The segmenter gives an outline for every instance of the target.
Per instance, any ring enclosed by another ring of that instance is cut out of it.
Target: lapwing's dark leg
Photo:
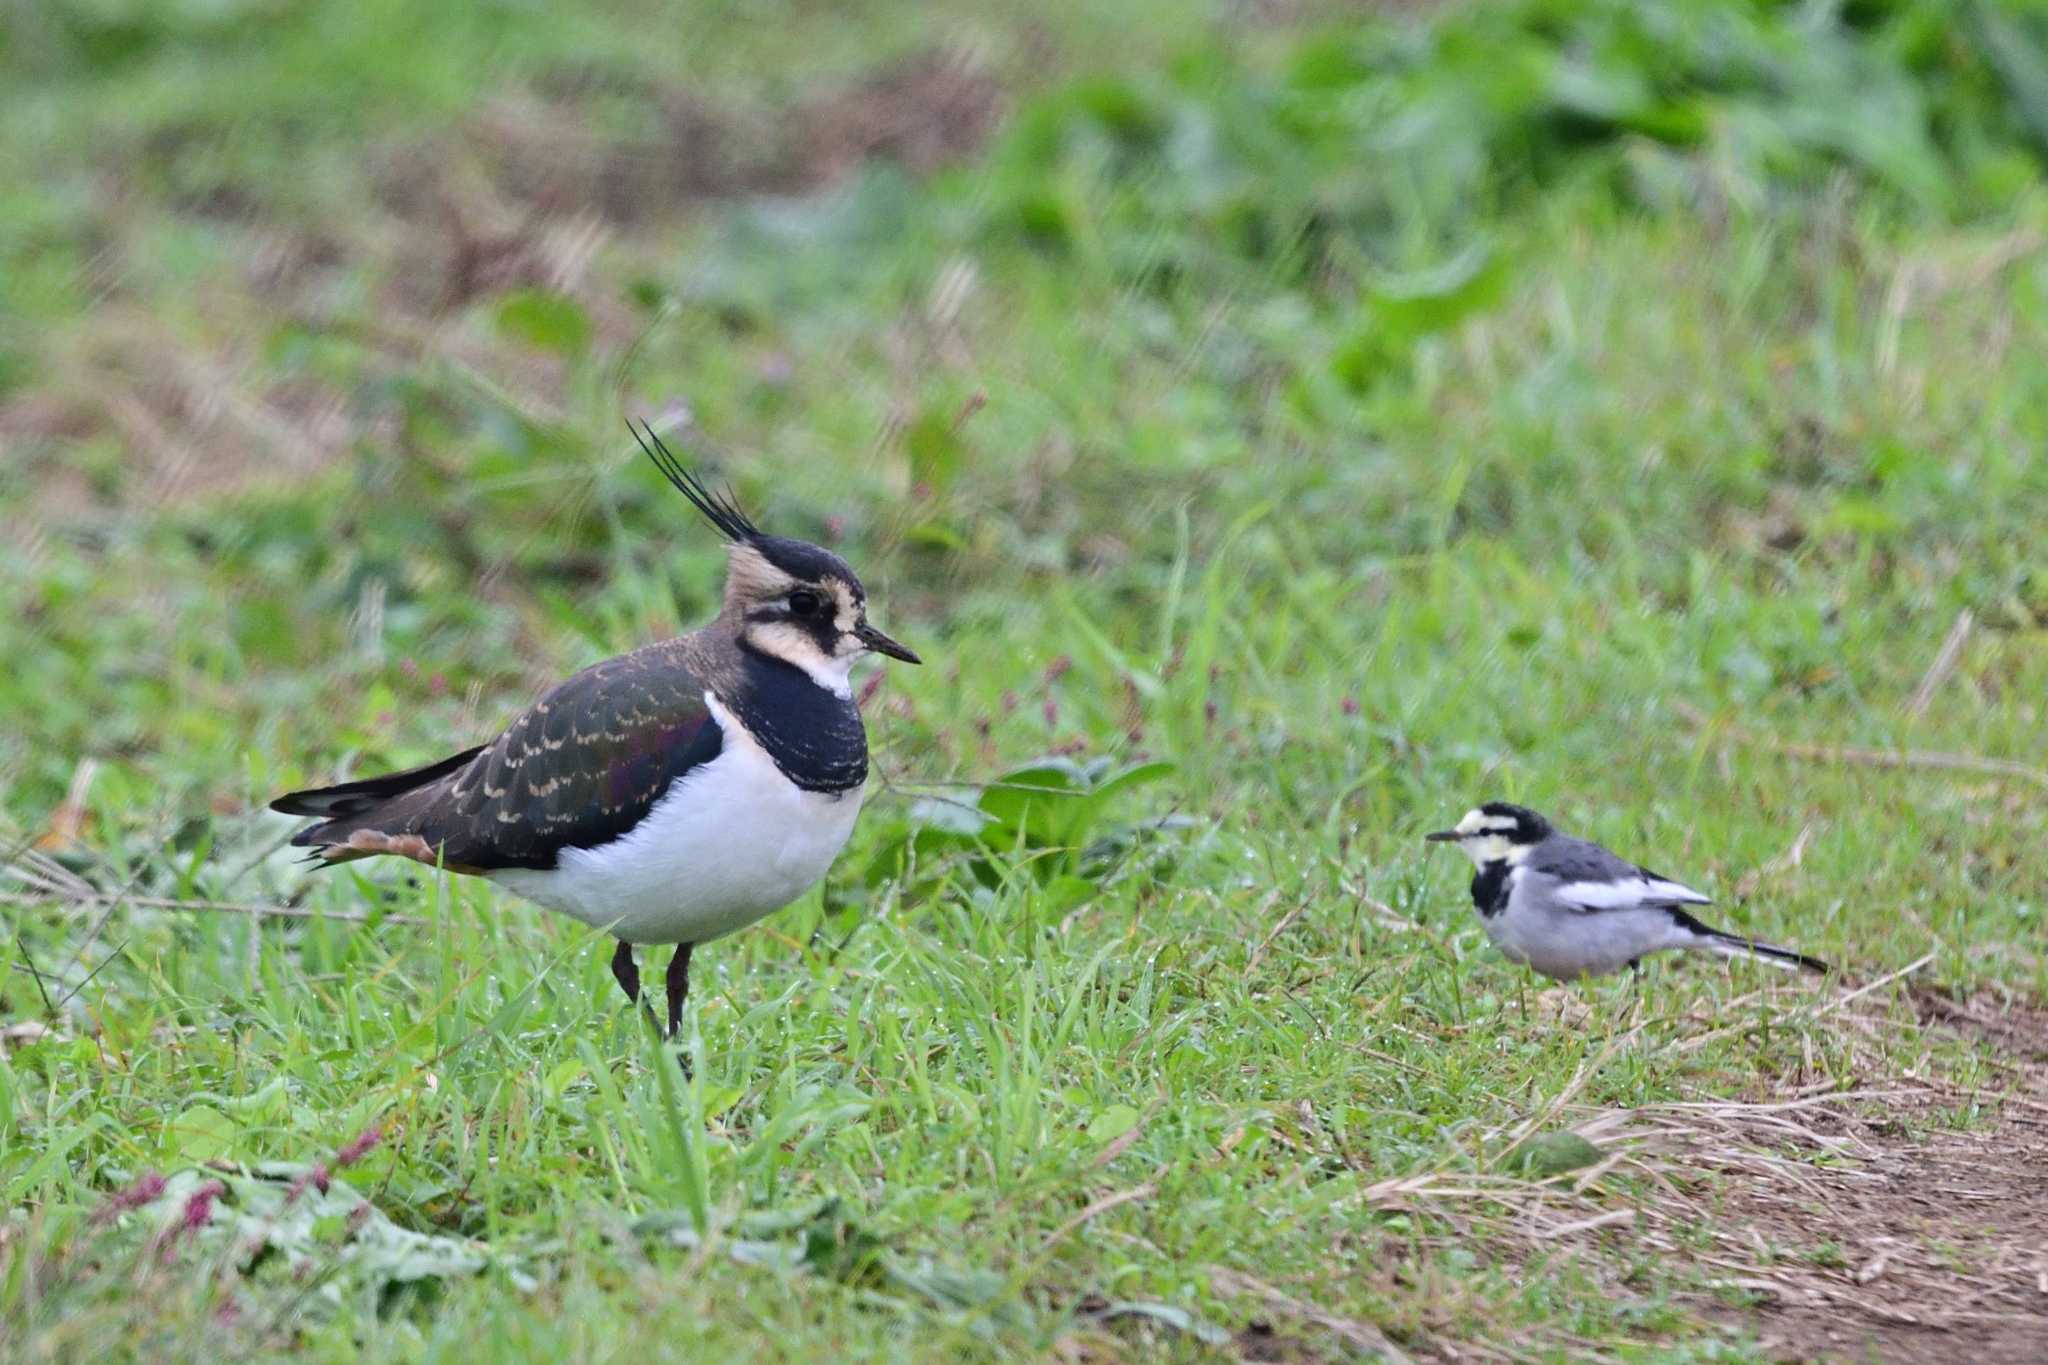
[[[683,1005],[687,997],[689,966],[694,944],[684,943],[677,946],[668,966],[666,978],[668,1005],[668,1036],[673,1039],[678,1033]]]
[[[618,983],[631,1002],[638,1004],[640,997],[640,982],[631,944],[622,940],[618,944],[610,966]]]

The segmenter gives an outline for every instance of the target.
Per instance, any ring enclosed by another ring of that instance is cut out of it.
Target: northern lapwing
[[[1510,959],[1555,979],[1570,980],[1636,966],[1642,955],[1668,949],[1699,949],[1730,957],[1753,957],[1787,969],[1829,970],[1821,960],[1784,948],[1712,929],[1684,908],[1711,901],[1698,891],[1625,860],[1597,844],[1562,833],[1536,811],[1503,802],[1490,802],[1468,812],[1454,828],[1425,835],[1431,841],[1455,843],[1476,865],[1470,890],[1488,938]]]
[[[763,533],[728,494],[715,494],[680,464],[650,426],[635,436],[666,478],[730,542],[722,611],[706,627],[588,667],[548,692],[490,742],[414,769],[281,796],[270,808],[319,820],[292,838],[325,866],[388,853],[488,880],[618,938],[611,971],[631,1001],[641,997],[634,945],[675,944],[666,977],[669,1036],[678,1030],[693,948],[753,923],[794,899],[822,877],[845,844],[861,807],[868,765],[865,729],[850,688],[850,667],[869,651],[916,664],[919,656],[869,623],[865,589],[845,560],[818,545]]]

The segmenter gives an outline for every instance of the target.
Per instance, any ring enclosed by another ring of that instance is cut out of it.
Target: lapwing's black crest
[[[650,425],[643,421],[633,432],[642,449],[668,481],[731,543],[751,545],[773,566],[795,578],[815,582],[835,577],[849,585],[857,601],[865,601],[866,593],[860,579],[842,557],[813,543],[764,533],[740,507],[730,489],[715,492],[686,468]]]
[[[721,493],[712,491],[677,459],[648,422],[643,420],[638,427],[629,426],[642,449],[665,477],[728,541],[743,542],[761,538],[764,534],[739,507],[729,488]]]

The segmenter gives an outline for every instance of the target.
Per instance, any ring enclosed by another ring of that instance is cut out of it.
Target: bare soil
[[[1936,1096],[1902,1102],[1891,1115],[1863,1120],[1862,1131],[1838,1134],[1861,1148],[1855,1160],[1800,1181],[1741,1180],[1719,1212],[1739,1241],[1745,1222],[1780,1259],[1729,1277],[1728,1288],[1755,1298],[1746,1309],[1717,1303],[1707,1315],[1751,1328],[1773,1359],[2001,1365],[2048,1360],[2048,1011],[2014,1003],[1957,1000],[1921,989],[1911,997],[1924,1022],[1987,1042],[2010,1063],[2012,1091],[1983,1101],[1997,1116],[1985,1127],[1964,1131],[1940,1128]]]

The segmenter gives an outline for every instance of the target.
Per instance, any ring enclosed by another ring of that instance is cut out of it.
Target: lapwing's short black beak
[[[855,632],[856,636],[868,649],[911,664],[921,664],[921,658],[908,648],[864,621]]]
[[[1455,841],[1460,838],[1459,832],[1455,830],[1446,830],[1428,833],[1424,837],[1426,841],[1437,842],[1446,842]]]

